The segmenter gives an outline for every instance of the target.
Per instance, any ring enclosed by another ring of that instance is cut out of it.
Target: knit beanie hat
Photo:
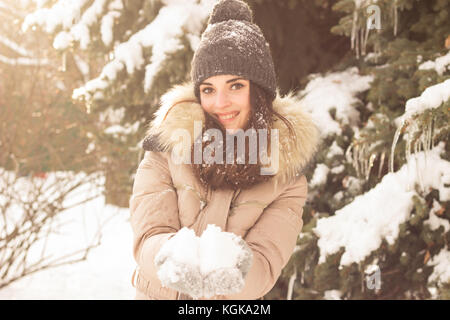
[[[200,99],[199,87],[202,82],[211,76],[227,74],[237,75],[254,82],[259,85],[268,92],[273,100],[276,96],[276,76],[269,46],[260,29],[252,20],[252,11],[247,4],[239,0],[220,0],[214,7],[206,29],[202,35],[199,46],[194,55],[191,67],[191,77],[193,82],[196,97]]]

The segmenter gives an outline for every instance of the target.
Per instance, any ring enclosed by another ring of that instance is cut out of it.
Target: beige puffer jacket
[[[287,118],[293,125],[297,138],[296,145],[289,136],[287,126],[281,121],[275,121],[274,126],[279,132],[280,151],[279,156],[279,169],[274,178],[245,190],[219,190],[213,191],[204,187],[197,181],[189,164],[175,164],[172,160],[170,152],[175,142],[170,139],[175,129],[184,128],[193,135],[194,130],[193,125],[194,120],[204,121],[203,111],[200,105],[188,100],[195,100],[193,85],[188,83],[174,88],[162,97],[162,104],[150,126],[149,134],[158,136],[166,151],[147,151],[137,170],[130,202],[131,224],[134,236],[133,252],[138,266],[132,281],[137,289],[136,299],[182,299],[186,297],[176,291],[162,286],[157,276],[157,270],[153,262],[156,254],[164,243],[180,229],[185,226],[194,229],[199,237],[209,224],[215,224],[225,231],[232,232],[243,237],[253,252],[253,264],[246,278],[243,290],[239,294],[213,297],[217,299],[258,299],[271,290],[291,256],[303,224],[302,215],[307,193],[307,182],[305,176],[300,173],[315,151],[318,141],[318,132],[309,115],[303,111],[297,99],[291,96],[278,97],[273,101],[274,109]]]

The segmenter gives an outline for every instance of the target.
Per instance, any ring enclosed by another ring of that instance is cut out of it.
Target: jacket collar
[[[279,135],[279,163],[278,172],[274,175],[283,181],[288,180],[300,174],[311,159],[316,151],[319,140],[319,134],[317,128],[309,114],[304,111],[299,100],[291,93],[281,98],[278,93],[273,103],[274,110],[281,114],[290,121],[297,136],[297,142],[289,136],[289,131],[284,122],[280,120],[274,121],[274,129],[278,129]],[[198,102],[194,94],[194,87],[192,83],[190,82],[184,84],[175,86],[162,96],[160,108],[155,113],[154,118],[150,124],[144,143],[144,149],[148,150],[169,151],[179,142],[171,139],[173,133],[178,129],[185,129],[190,133],[191,139],[189,148],[194,141],[194,121],[200,121],[203,125],[204,119],[203,109]]]

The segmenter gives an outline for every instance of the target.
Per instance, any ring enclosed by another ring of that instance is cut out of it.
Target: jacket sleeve
[[[264,211],[254,226],[250,229],[245,237],[246,242],[253,252],[253,262],[250,270],[245,280],[245,286],[241,292],[233,295],[224,296],[225,299],[258,299],[264,295],[272,289],[281,273],[282,270],[289,260],[295,248],[298,236],[302,228],[303,224],[302,216],[307,194],[307,184],[305,176],[301,176],[289,185],[285,189],[276,200],[271,203]]]
[[[180,229],[180,223],[178,215],[178,202],[176,192],[173,186],[172,181],[167,162],[162,153],[159,152],[147,151],[136,172],[133,188],[133,192],[130,201],[130,221],[133,232],[133,255],[142,272],[145,274],[156,277],[156,268],[153,261],[156,254],[164,243]]]

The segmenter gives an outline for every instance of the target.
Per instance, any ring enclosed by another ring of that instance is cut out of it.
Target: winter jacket
[[[240,293],[227,296],[216,296],[215,299],[258,299],[271,290],[291,256],[303,224],[302,215],[307,193],[307,182],[302,170],[312,157],[318,142],[318,132],[309,115],[302,110],[298,100],[291,95],[284,97],[277,96],[273,103],[274,109],[289,120],[292,124],[297,137],[297,144],[289,135],[289,131],[283,121],[274,121],[274,128],[279,130],[280,151],[278,172],[269,181],[260,183],[244,190],[212,190],[203,186],[195,177],[190,164],[176,164],[172,160],[170,151],[175,142],[170,139],[173,132],[180,128],[187,129],[193,137],[193,120],[204,121],[203,109],[200,104],[196,103],[192,84],[188,83],[173,88],[162,97],[162,103],[150,127],[149,134],[158,136],[159,142],[165,148],[146,152],[136,172],[130,204],[130,220],[133,231],[133,253],[138,266],[132,280],[137,289],[136,299],[178,299],[182,298],[177,291],[162,286],[157,276],[157,270],[154,264],[154,257],[164,243],[180,229],[185,226],[194,229],[199,237],[209,224],[215,224],[225,231],[234,233],[243,237],[253,252],[253,261],[252,266],[245,280],[245,286]]]

